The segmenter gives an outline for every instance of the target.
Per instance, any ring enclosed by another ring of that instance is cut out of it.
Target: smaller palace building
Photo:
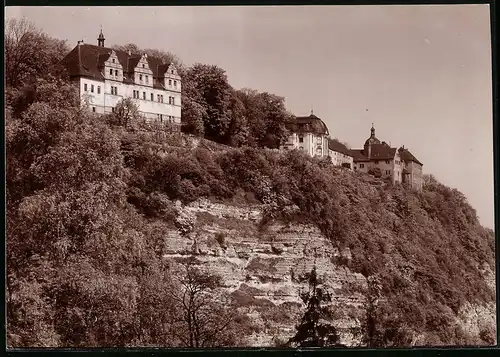
[[[423,173],[422,168],[423,164],[415,158],[415,156],[407,149],[404,146],[398,149],[392,147],[384,141],[381,142],[375,135],[375,129],[372,124],[370,137],[365,141],[364,148],[351,150],[354,160],[354,170],[362,172],[372,172],[379,171],[382,178],[388,178],[394,183],[401,183],[415,189],[422,189],[422,177]]]
[[[370,173],[380,177],[388,179],[395,184],[403,184],[411,188],[421,190],[423,182],[423,164],[405,147],[396,148],[392,147],[384,141],[380,141],[375,134],[375,129],[372,124],[370,136],[365,142],[363,149],[350,149],[338,140],[330,138],[328,128],[324,122],[311,112],[310,116],[297,116],[287,127],[291,133],[287,141],[280,149],[287,150],[300,149],[312,157],[329,157],[334,165],[348,168],[355,171]]]
[[[285,150],[294,149],[304,150],[308,155],[313,156],[325,157],[328,156],[328,140],[329,132],[326,124],[311,111],[310,116],[304,116],[296,117],[292,122],[287,125],[287,129],[291,132],[287,142],[281,148]]]

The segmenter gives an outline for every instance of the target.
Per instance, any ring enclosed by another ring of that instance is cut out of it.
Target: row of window
[[[134,90],[133,93],[133,98],[140,99],[140,91],[136,90]],[[164,103],[164,99],[163,95],[158,94],[157,97],[157,101],[161,103]],[[169,104],[174,105],[175,105],[175,97],[171,96],[169,96]],[[143,100],[147,100],[147,96],[146,92],[142,92],[142,98]],[[154,94],[152,93],[150,93],[150,100],[153,101],[154,101]]]
[[[109,72],[110,76],[113,76],[113,70],[116,77],[117,76],[119,75],[119,71],[117,70],[110,69]]]
[[[176,117],[172,116],[169,115],[165,117],[168,118],[168,122],[173,122],[175,118]],[[157,119],[161,121],[159,122],[163,122],[163,115],[161,114],[157,114]],[[112,112],[114,113],[116,112],[116,108],[114,107],[112,107]],[[96,112],[96,107],[92,107],[92,111],[95,112]]]
[[[84,83],[84,91],[86,92],[88,91],[88,87],[87,83]],[[97,94],[100,94],[101,92],[101,87],[99,86],[97,86]],[[90,92],[93,93],[94,91],[94,87],[93,83],[90,87]]]
[[[168,116],[165,117],[169,119],[168,120],[169,122],[173,122],[175,117],[173,116],[168,115]],[[161,114],[157,114],[157,119],[161,121],[159,122],[163,122],[163,115]]]
[[[177,81],[175,80],[173,80],[173,87],[176,88],[177,88]],[[170,78],[168,81],[168,84],[171,88],[172,86],[172,81]]]
[[[386,165],[387,164],[390,164],[390,160],[385,160]],[[375,159],[374,164],[378,164],[379,162],[380,161],[376,160]]]
[[[118,87],[114,86],[111,86],[111,94],[114,95],[118,95]],[[139,99],[140,97],[140,91],[134,89],[133,94],[133,98],[135,98]],[[175,97],[171,96],[169,96],[169,104],[174,105],[175,105]],[[157,97],[157,101],[162,103],[164,102],[163,95],[158,94]],[[90,86],[90,92],[94,94],[94,86],[92,83]],[[88,90],[88,84],[84,82],[84,91],[87,92]],[[101,94],[101,87],[97,85],[97,94]],[[154,95],[152,92],[150,95],[150,100],[153,101],[154,99]],[[146,100],[146,92],[143,92],[143,99]]]
[[[170,78],[168,81],[168,84],[171,88],[172,86],[172,82],[174,88],[177,88],[177,80],[173,80],[173,82]],[[110,76],[113,76],[113,70],[114,72],[114,76],[117,77],[119,76],[119,71],[117,70],[110,69],[109,72]],[[149,84],[149,76],[147,75],[145,75],[145,83],[148,84]],[[141,73],[139,76],[139,81],[143,82],[143,76]]]

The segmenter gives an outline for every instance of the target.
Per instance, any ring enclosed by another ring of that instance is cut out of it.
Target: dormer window
[[[143,74],[139,75],[139,80],[142,81],[142,75]]]
[[[145,68],[145,64],[142,64],[142,68]]]
[[[112,62],[113,63],[115,63],[115,59],[113,57]]]
[[[174,74],[174,70],[171,70],[171,74]]]
[[[118,76],[118,70],[115,70],[115,76]]]
[[[113,69],[110,69],[110,76],[114,75],[113,74]]]
[[[172,86],[172,80],[169,80],[168,83],[169,86]]]

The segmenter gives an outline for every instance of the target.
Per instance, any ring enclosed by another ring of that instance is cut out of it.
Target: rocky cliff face
[[[362,304],[362,297],[348,293],[342,288],[349,282],[365,283],[365,278],[335,264],[335,258],[341,256],[348,260],[351,254],[348,250],[340,252],[326,239],[316,227],[310,225],[273,223],[263,231],[259,228],[262,206],[239,207],[213,203],[206,200],[200,200],[187,206],[182,207],[178,204],[184,220],[195,222],[193,229],[190,233],[183,235],[178,231],[170,231],[165,240],[165,258],[173,261],[182,256],[195,255],[199,261],[208,266],[211,272],[221,276],[227,290],[238,303],[240,311],[248,316],[254,328],[248,336],[246,346],[273,346],[277,340],[285,340],[293,335],[295,324],[299,322],[303,308],[299,293],[308,288],[305,276],[315,265],[319,276],[332,294],[334,304],[339,307],[338,325],[345,343],[352,344],[356,342],[347,329],[358,324],[355,318]]]
[[[337,258],[351,259],[350,250],[340,251],[331,244],[314,225],[273,223],[265,229],[258,228],[264,206],[241,207],[225,205],[204,200],[199,200],[186,206],[177,203],[180,214],[179,220],[192,225],[186,235],[177,230],[170,230],[165,240],[165,258],[174,262],[178,258],[194,255],[201,264],[207,266],[211,272],[222,277],[227,291],[239,305],[239,312],[248,316],[251,326],[245,337],[247,346],[272,346],[291,337],[304,309],[298,293],[307,289],[306,274],[316,265],[318,275],[332,294],[336,313],[336,321],[344,344],[359,345],[359,338],[351,334],[351,328],[358,326],[363,313],[363,297],[347,288],[353,283],[366,285],[365,277],[337,264]],[[486,306],[466,304],[457,316],[457,323],[470,333],[477,336],[486,328],[495,325],[495,307],[491,304]],[[420,339],[417,335],[413,344],[418,345]]]

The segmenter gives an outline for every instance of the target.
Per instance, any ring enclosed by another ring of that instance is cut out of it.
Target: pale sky
[[[373,6],[193,7],[6,7],[6,17],[26,17],[51,36],[67,40],[72,47],[80,40],[96,44],[101,24],[107,45],[134,43],[142,48],[154,48],[173,52],[188,66],[197,62],[217,65],[226,70],[230,84],[237,89],[246,87],[269,92],[285,97],[288,110],[297,115],[309,115],[311,108],[328,125],[331,135],[349,143],[354,148],[360,148],[369,136],[371,123],[375,125],[377,137],[399,147],[404,144],[423,164],[424,173],[432,173],[443,183],[464,193],[477,212],[482,224],[494,228],[491,51],[489,5]]]

